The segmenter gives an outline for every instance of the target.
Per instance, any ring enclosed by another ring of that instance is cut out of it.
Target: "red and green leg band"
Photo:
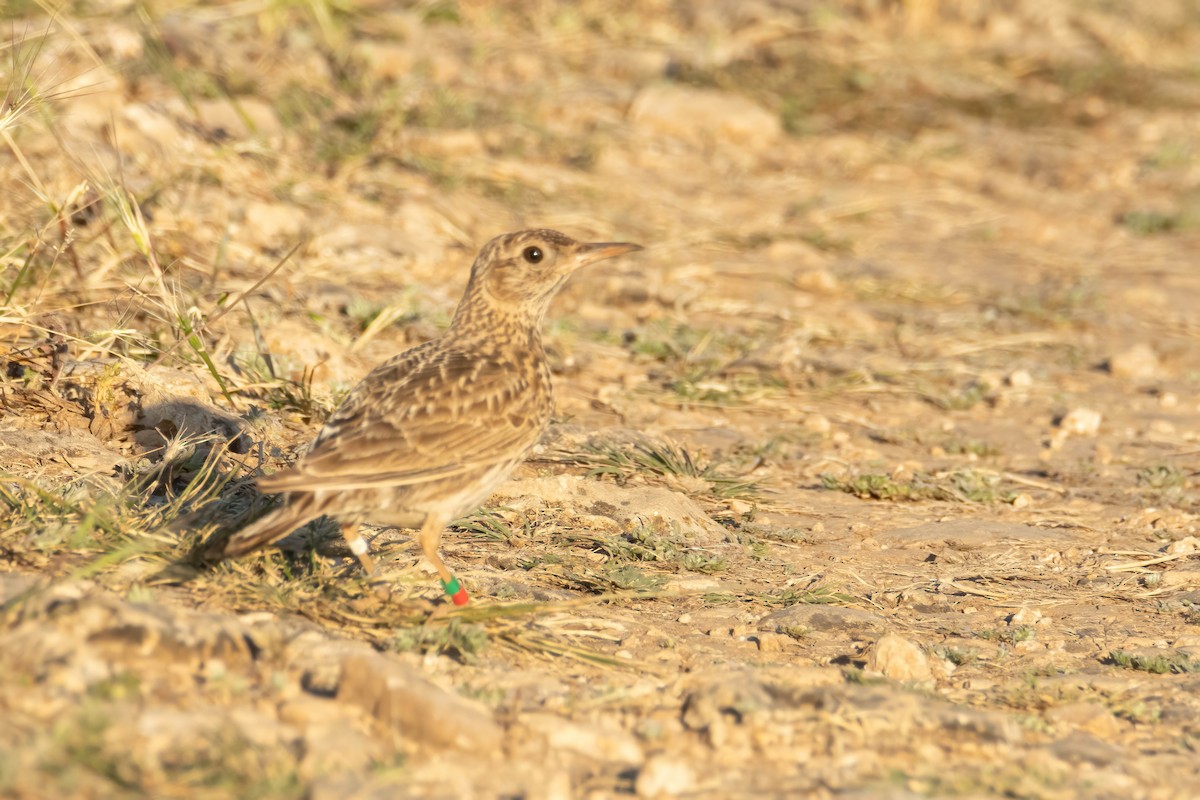
[[[442,581],[445,594],[448,595],[456,606],[461,606],[466,605],[469,601],[469,597],[465,588],[460,583],[457,577],[453,577],[448,581]]]

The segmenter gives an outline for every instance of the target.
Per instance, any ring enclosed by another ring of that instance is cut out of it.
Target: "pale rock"
[[[541,777],[541,782],[528,786],[525,800],[574,800],[576,795],[573,789],[570,771],[563,769],[543,769]]]
[[[737,515],[742,516],[749,514],[754,510],[754,506],[746,501],[735,498],[728,500],[728,507],[730,512]]]
[[[320,775],[363,772],[369,770],[372,764],[381,760],[387,754],[380,742],[353,726],[342,722],[319,722],[308,725],[303,732],[304,755],[300,763],[301,774],[310,779]]]
[[[1045,721],[1058,728],[1084,731],[1106,739],[1111,739],[1120,733],[1120,723],[1108,709],[1094,703],[1076,702],[1050,708],[1044,714]]]
[[[11,599],[31,589],[38,581],[37,576],[11,572],[0,572],[0,604],[5,604]]]
[[[299,673],[301,685],[306,691],[321,695],[336,695],[342,674],[343,664],[352,657],[376,655],[374,649],[362,642],[340,639],[329,639],[318,629],[309,629],[290,636],[281,650],[282,661],[289,669]]]
[[[1162,550],[1163,553],[1172,555],[1179,554],[1188,554],[1200,551],[1200,539],[1195,536],[1188,536],[1168,544]]]
[[[1033,379],[1030,373],[1024,369],[1019,369],[1011,372],[1006,376],[1006,382],[1011,388],[1018,389],[1027,389],[1032,387],[1033,383]]]
[[[791,637],[781,633],[760,632],[754,638],[756,639],[758,648],[761,652],[768,653],[782,652],[786,645],[791,641]]]
[[[551,714],[535,713],[522,716],[520,721],[528,731],[542,736],[550,748],[570,751],[576,754],[604,762],[635,766],[642,764],[646,757],[641,746],[633,735],[621,730],[601,724],[580,724]]]
[[[18,627],[4,643],[3,654],[9,658],[7,669],[40,663],[42,668],[58,668],[73,664],[105,664],[116,673],[118,668],[139,669],[152,662],[165,667],[177,666],[186,671],[193,671],[216,659],[240,670],[253,659],[246,641],[244,627],[236,620],[221,614],[177,614],[159,606],[129,603],[108,595],[98,595],[76,601],[56,602],[54,629],[63,635],[38,637],[39,629]],[[66,644],[69,652],[58,650]]]
[[[927,657],[917,644],[897,634],[887,634],[879,639],[872,650],[867,663],[867,670],[879,673],[892,680],[923,683],[933,681],[933,676]]]
[[[223,729],[228,726],[228,720],[218,710],[189,711],[171,708],[151,708],[142,713],[137,720],[126,745],[135,745],[144,763],[151,764],[166,761],[173,763],[189,763],[195,759],[195,755],[207,749],[211,740],[215,740]]]
[[[747,98],[730,92],[673,85],[662,85],[643,90],[634,100],[630,115],[635,125],[646,133],[671,137],[702,144],[714,141],[753,151],[762,151],[774,145],[782,136],[782,126],[778,117]]]
[[[973,710],[954,705],[930,707],[929,701],[916,701],[921,708],[920,715],[929,714],[930,725],[941,726],[941,730],[952,735],[960,733],[983,742],[1015,742],[1021,738],[1021,728],[1014,718],[1004,713],[993,711]]]
[[[105,27],[104,32],[111,55],[112,60],[117,62],[138,60],[143,56],[145,45],[145,40],[142,34],[135,29],[127,26],[114,23]]]
[[[435,748],[455,748],[471,751],[483,759],[497,754],[502,740],[502,731],[484,706],[440,689],[411,667],[376,654],[352,655],[343,662],[336,696],[338,701],[358,707],[411,741]]]
[[[215,709],[183,710],[168,708],[151,708],[142,713],[131,726],[115,725],[106,734],[113,752],[136,753],[135,760],[146,774],[152,774],[159,769],[175,770],[212,763],[217,759],[231,758],[242,752],[253,752],[254,761],[270,760],[286,763],[292,759],[299,747],[299,736],[290,726],[282,725],[270,717],[248,709],[236,710],[227,715]],[[230,747],[231,735],[239,745],[235,750]]]
[[[1009,616],[1008,625],[1016,627],[1036,625],[1043,617],[1043,613],[1036,609],[1023,607]]]
[[[130,362],[122,364],[118,383],[121,393],[113,394],[127,404],[126,410],[134,418],[129,426],[133,432],[133,438],[142,451],[167,458],[180,453],[170,451],[172,441],[216,436],[222,440],[231,442],[231,451],[238,453],[247,453],[252,441],[245,435],[243,421],[210,403],[210,398],[215,394],[193,373],[161,366],[143,368]],[[195,458],[202,458],[208,445],[198,448]],[[119,416],[110,409],[108,421],[113,422]]]
[[[1163,587],[1178,588],[1187,588],[1200,587],[1200,562],[1193,560],[1186,560],[1169,564],[1169,568],[1158,574],[1159,579],[1158,584]]]
[[[832,424],[826,416],[814,413],[806,416],[803,423],[803,427],[808,430],[823,436],[829,435],[832,430]]]
[[[1102,740],[1089,733],[1081,731],[1074,731],[1066,737],[1048,746],[1049,750],[1058,758],[1072,764],[1088,763],[1097,766],[1105,766],[1121,760],[1125,755],[1125,751],[1120,747]]]
[[[1174,649],[1180,655],[1188,659],[1192,665],[1200,664],[1200,637],[1192,636],[1188,637],[1180,637],[1180,640],[1176,642]],[[1189,713],[1184,709],[1178,709],[1178,712],[1184,714]]]
[[[810,244],[797,239],[784,237],[772,239],[761,251],[763,256],[769,261],[786,264],[797,268],[797,272],[793,275],[793,282],[796,287],[805,290],[822,291],[826,288],[833,288],[840,285],[836,277],[823,268],[830,260],[827,254]],[[809,281],[813,282],[813,287],[805,286]]]
[[[1060,431],[1068,435],[1088,437],[1095,436],[1099,430],[1102,420],[1100,412],[1084,407],[1080,407],[1071,410],[1062,419],[1059,424]]]
[[[1159,377],[1161,370],[1160,362],[1156,353],[1150,346],[1144,343],[1140,343],[1112,355],[1108,361],[1109,372],[1115,377],[1121,378],[1132,381],[1148,381]]]
[[[1012,650],[1017,653],[1039,653],[1047,651],[1050,647],[1047,643],[1034,639],[1027,639],[1019,641],[1012,645]]]
[[[0,430],[0,462],[8,472],[14,472],[25,467],[37,471],[41,480],[46,478],[47,462],[60,462],[64,468],[64,475],[74,479],[82,472],[111,473],[117,465],[126,461],[124,456],[108,448],[87,430],[74,430],[68,435],[39,430]]]
[[[931,673],[935,681],[949,681],[960,666],[946,658],[940,657],[930,659],[930,667]]]
[[[753,672],[745,670],[733,670],[727,673],[713,677],[701,676],[702,684],[688,692],[683,705],[682,721],[685,727],[694,731],[710,731],[723,728],[727,720],[745,721],[749,717],[766,715],[776,705],[772,694]]]
[[[660,754],[649,759],[639,772],[635,784],[635,791],[638,797],[647,800],[657,800],[676,797],[694,791],[698,782],[694,768],[682,759],[664,754]]]

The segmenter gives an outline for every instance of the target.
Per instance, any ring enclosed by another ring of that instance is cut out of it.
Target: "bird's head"
[[[642,249],[640,245],[618,242],[580,243],[557,231],[542,229],[516,232],[498,236],[483,247],[473,265],[469,284],[456,318],[462,316],[469,306],[482,303],[493,312],[516,315],[536,324],[540,322],[552,298],[573,272],[588,264]]]

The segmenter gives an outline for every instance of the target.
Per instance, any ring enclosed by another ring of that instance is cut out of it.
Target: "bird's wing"
[[[261,489],[274,492],[417,484],[463,475],[477,469],[520,457],[539,438],[549,411],[550,398],[529,371],[500,358],[471,355],[463,351],[422,346],[378,366],[359,385],[331,417],[306,455],[294,467],[260,480]]]

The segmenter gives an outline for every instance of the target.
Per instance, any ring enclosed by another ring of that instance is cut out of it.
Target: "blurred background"
[[[1148,304],[1160,322],[1182,324],[1194,284],[1172,240],[1193,235],[1200,214],[1195,147],[1198,7],[1184,0],[1146,3],[1042,2],[439,2],[38,3],[8,3],[1,223],[9,308],[20,315],[72,310],[47,328],[117,353],[154,358],[192,323],[214,362],[250,365],[273,352],[273,377],[299,378],[304,366],[321,362],[319,382],[347,380],[382,353],[432,334],[451,311],[477,246],[499,232],[530,226],[556,227],[577,236],[644,241],[656,255],[581,276],[562,305],[583,325],[620,334],[651,319],[705,318],[752,335],[798,317],[841,338],[871,331],[847,293],[956,293],[968,304],[1072,314],[1087,297],[1114,289],[1125,303]],[[225,308],[290,254],[287,264],[235,309]],[[198,358],[187,345],[169,357]]]

